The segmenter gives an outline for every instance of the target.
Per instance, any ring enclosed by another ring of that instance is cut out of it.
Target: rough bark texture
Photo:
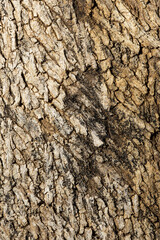
[[[160,0],[44,0],[40,1],[28,0],[0,0],[0,7],[0,185],[0,240],[31,240],[38,239],[42,240],[65,239],[90,240],[95,239],[112,240],[116,239],[133,240],[144,240],[160,239],[160,128],[159,124],[160,104]]]

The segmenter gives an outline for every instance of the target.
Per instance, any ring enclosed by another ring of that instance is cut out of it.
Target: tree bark
[[[160,133],[159,119],[160,105],[160,0],[55,0],[0,0],[0,131],[0,240],[32,240],[36,239],[45,240],[49,239],[86,240],[98,239],[109,240],[119,239],[130,240],[145,240],[160,239]]]

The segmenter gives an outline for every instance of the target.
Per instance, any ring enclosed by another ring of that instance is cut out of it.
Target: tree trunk
[[[0,131],[0,240],[32,240],[37,239],[48,240],[90,240],[95,239],[112,240],[116,239],[133,240],[144,240],[160,239],[160,133],[159,115],[160,111],[160,0],[55,0],[0,0]]]

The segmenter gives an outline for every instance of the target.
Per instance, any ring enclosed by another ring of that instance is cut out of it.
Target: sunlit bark
[[[112,240],[116,239],[133,240],[144,240],[160,239],[159,221],[160,217],[160,128],[159,124],[160,102],[160,0],[132,0],[44,0],[40,1],[28,0],[0,0],[0,7],[0,185],[0,240],[31,240],[38,239],[43,240],[64,239],[90,240],[95,239]]]

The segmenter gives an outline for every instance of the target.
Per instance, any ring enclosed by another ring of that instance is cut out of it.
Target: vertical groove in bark
[[[4,240],[13,239],[17,240],[28,239],[69,239],[87,240],[96,239],[135,239],[160,239],[159,221],[160,217],[160,165],[159,161],[160,145],[159,107],[160,101],[160,34],[159,30],[160,22],[160,1],[84,0],[75,1],[45,0],[40,1],[28,0],[1,0],[0,5],[0,180],[0,239]]]

